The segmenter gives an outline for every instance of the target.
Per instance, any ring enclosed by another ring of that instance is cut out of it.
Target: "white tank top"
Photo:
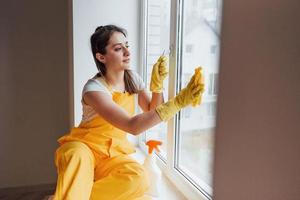
[[[86,92],[93,91],[97,91],[106,93],[111,96],[112,96],[111,92],[109,91],[108,86],[105,81],[103,77],[97,77],[96,74],[93,78],[89,79],[85,85],[84,85],[82,93],[82,97],[81,101],[82,107],[82,118],[81,123],[86,122],[94,118],[97,114],[95,110],[90,106],[84,103],[86,102],[83,101],[83,97]],[[139,91],[144,90],[145,90],[145,85],[142,79],[136,72],[132,71],[131,71],[133,76],[132,77]],[[118,91],[113,89],[112,89],[114,91]],[[135,96],[137,95],[136,93]]]

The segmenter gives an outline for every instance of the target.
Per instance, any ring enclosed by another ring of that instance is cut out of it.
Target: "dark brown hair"
[[[94,60],[98,70],[97,76],[99,77],[107,75],[106,74],[106,68],[105,64],[96,59],[96,53],[101,53],[99,54],[105,55],[106,53],[106,49],[105,49],[109,42],[110,38],[114,32],[118,32],[122,33],[125,37],[127,37],[126,32],[126,30],[120,27],[113,25],[108,25],[104,26],[101,26],[97,27],[95,31],[92,35],[90,39],[91,47],[93,55]],[[125,70],[124,75],[125,89],[127,92],[131,94],[138,93],[138,89],[133,79],[133,75],[131,71],[132,70]]]

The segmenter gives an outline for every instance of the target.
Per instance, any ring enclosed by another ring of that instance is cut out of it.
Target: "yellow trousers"
[[[149,186],[149,178],[144,168],[132,158],[125,154],[121,154],[115,157],[103,158],[99,156],[84,143],[75,141],[65,143],[58,148],[56,152],[55,162],[58,170],[58,177],[56,190],[54,200],[134,200],[148,200],[152,198],[144,195]]]

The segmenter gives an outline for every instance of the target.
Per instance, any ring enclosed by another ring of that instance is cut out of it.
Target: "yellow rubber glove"
[[[150,91],[157,93],[161,93],[163,90],[163,82],[166,77],[168,73],[167,68],[167,57],[165,56],[160,56],[156,63],[153,66],[151,78],[150,87]]]
[[[201,83],[204,87],[204,78],[203,74],[202,67],[199,67],[195,69],[195,82],[200,82],[200,85]],[[200,104],[202,100],[202,94],[204,91],[203,89],[202,93],[197,96],[192,103],[192,106],[195,107],[198,105],[200,105]]]
[[[195,69],[195,72],[187,86],[178,93],[174,98],[163,104],[159,105],[156,109],[156,111],[160,117],[163,121],[167,121],[171,118],[181,109],[191,104],[196,105],[200,104],[202,95],[204,91],[204,84],[203,79],[202,70],[199,66],[199,68]]]

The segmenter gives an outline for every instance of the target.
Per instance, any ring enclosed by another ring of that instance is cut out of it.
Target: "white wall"
[[[128,33],[128,36],[131,53],[131,67],[136,70],[139,60],[139,24],[140,0],[109,0],[111,1],[103,0],[73,0],[73,25],[74,59],[74,92],[75,126],[80,123],[82,113],[81,97],[82,88],[86,81],[97,73],[97,69],[92,56],[89,40],[96,27],[101,25],[114,24],[120,26],[126,29]]]
[[[224,5],[222,31],[220,77],[215,145],[214,194],[214,200],[299,200],[300,194],[300,89],[300,28],[299,24],[300,14],[299,10],[300,0],[275,1],[271,0],[251,0],[247,1],[225,0]]]

